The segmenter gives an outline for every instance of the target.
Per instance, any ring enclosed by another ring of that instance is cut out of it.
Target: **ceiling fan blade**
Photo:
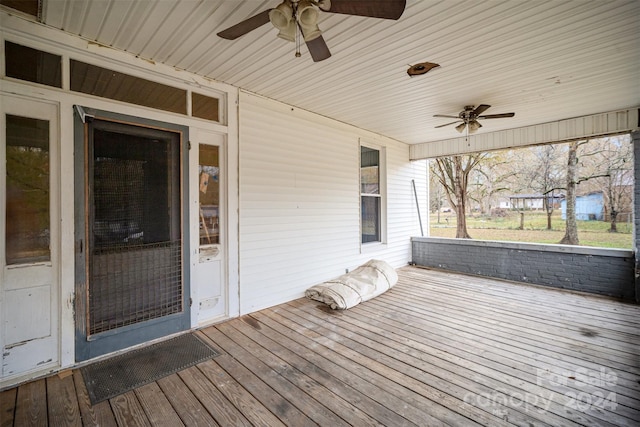
[[[515,113],[504,113],[500,114],[495,114],[478,116],[477,118],[482,119],[486,119],[503,118],[514,117],[515,115]]]
[[[269,17],[269,13],[271,9],[268,9],[243,21],[220,32],[216,34],[223,39],[234,40],[267,23],[270,22]]]
[[[318,62],[330,58],[331,54],[327,45],[322,35],[312,40],[306,42],[309,52],[314,62]]]
[[[323,9],[321,3],[320,6],[321,9],[329,12],[352,15],[396,20],[400,18],[406,6],[406,0],[330,0],[330,9]]]
[[[492,106],[485,104],[481,104],[477,106],[473,112],[474,115],[477,116],[481,114]]]
[[[439,128],[451,125],[456,123],[459,121],[455,121],[453,122],[437,126],[435,126],[435,128]]]
[[[432,117],[449,118],[459,118],[459,116],[447,115],[443,115],[437,114]]]

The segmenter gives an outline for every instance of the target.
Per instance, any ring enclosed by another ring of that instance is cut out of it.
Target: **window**
[[[382,228],[383,224],[383,197],[382,184],[384,180],[381,171],[381,151],[377,149],[361,146],[360,171],[361,218],[361,243],[382,242],[383,238]]]
[[[6,41],[5,42],[5,76],[59,88],[62,88],[62,69],[61,56],[52,54]]]
[[[25,13],[38,18],[39,0],[0,0],[0,4],[4,5],[11,8]]]
[[[220,243],[219,230],[220,223],[219,214],[220,185],[219,178],[219,150],[217,146],[203,145],[199,145],[199,200],[200,210],[199,214],[200,220],[200,245],[207,245],[216,244]]]
[[[71,90],[74,91],[144,106],[182,114],[187,114],[186,97],[187,91],[152,81],[74,60],[70,60]]]
[[[34,262],[48,261],[50,257],[50,242],[49,139],[49,122],[44,120],[8,115],[6,115],[6,187],[6,265]]]
[[[207,96],[196,93],[192,93],[192,116],[213,121],[220,122],[219,113],[219,99],[212,97]]]

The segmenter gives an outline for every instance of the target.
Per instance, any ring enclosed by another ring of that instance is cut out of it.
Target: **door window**
[[[6,237],[6,265],[46,261],[50,261],[50,216],[49,121],[10,115],[6,115],[6,122]]]
[[[199,144],[199,225],[200,245],[220,244],[220,219],[219,215],[220,199],[220,186],[219,151],[219,147],[210,145]]]

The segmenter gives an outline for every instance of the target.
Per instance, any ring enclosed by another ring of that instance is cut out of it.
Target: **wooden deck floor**
[[[183,371],[91,407],[80,372],[35,381],[0,393],[1,426],[54,425],[186,425],[341,426],[466,425],[637,426],[640,419],[640,307],[604,298],[449,273],[407,267],[399,270],[400,282],[386,294],[344,312],[333,312],[314,302],[301,299],[199,331],[224,353],[220,356]]]

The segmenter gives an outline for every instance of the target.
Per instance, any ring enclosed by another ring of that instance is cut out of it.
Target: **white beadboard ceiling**
[[[411,144],[448,139],[460,136],[453,126],[438,129],[434,127],[454,120],[431,117],[435,114],[456,115],[465,105],[492,104],[486,114],[515,112],[515,118],[484,120],[480,133],[521,127],[563,119],[640,106],[640,0],[408,0],[406,10],[398,21],[340,15],[322,12],[319,24],[333,57],[314,64],[303,43],[301,58],[294,57],[295,45],[276,37],[277,31],[269,23],[234,41],[218,38],[216,33],[280,2],[271,0],[44,0],[43,19],[45,24],[137,56],[201,75]],[[408,65],[427,61],[441,64],[424,76],[409,77],[406,72]]]

